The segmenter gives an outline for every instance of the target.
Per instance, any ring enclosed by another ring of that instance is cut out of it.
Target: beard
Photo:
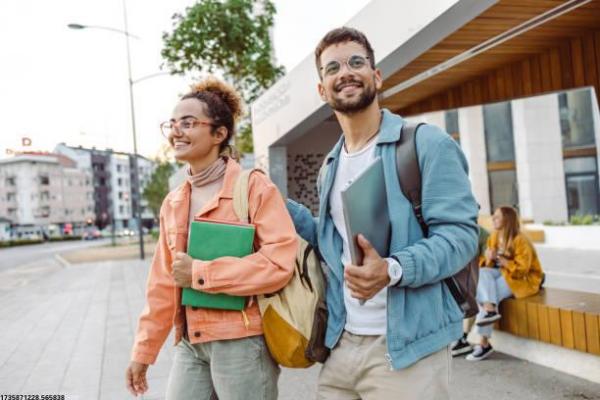
[[[374,85],[370,85],[366,86],[360,82],[356,81],[351,81],[360,84],[364,89],[357,100],[344,100],[339,98],[333,97],[329,99],[328,103],[333,110],[345,114],[355,114],[365,109],[372,104],[376,96],[376,91]],[[334,91],[338,93],[338,90]]]

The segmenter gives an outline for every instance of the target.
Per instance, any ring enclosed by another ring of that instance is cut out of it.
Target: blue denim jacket
[[[392,229],[390,253],[398,259],[404,272],[400,282],[388,290],[387,309],[387,334],[388,359],[394,369],[406,368],[417,361],[443,348],[462,335],[462,312],[442,280],[458,272],[477,253],[478,235],[477,217],[478,207],[471,191],[466,160],[457,143],[441,129],[431,125],[420,126],[417,138],[418,159],[422,176],[422,209],[424,218],[429,228],[429,236],[425,238],[410,204],[400,189],[396,165],[395,145],[399,138],[403,119],[383,109],[383,117],[375,152],[382,157]],[[343,331],[346,317],[343,295],[342,239],[335,228],[330,213],[329,198],[343,141],[342,137],[326,157],[328,167],[322,181],[319,218],[314,219],[306,207],[288,200],[288,207],[299,234],[318,248],[327,266],[328,287],[326,297],[329,315],[325,345],[334,349]]]

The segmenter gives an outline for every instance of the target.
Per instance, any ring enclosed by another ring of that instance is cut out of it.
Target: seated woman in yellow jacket
[[[477,299],[480,306],[480,311],[476,318],[477,330],[482,340],[466,358],[471,361],[478,361],[487,357],[494,351],[488,340],[491,336],[493,323],[501,318],[497,307],[502,300],[511,296],[521,298],[533,295],[538,292],[542,278],[542,269],[535,249],[526,236],[520,232],[519,218],[515,208],[504,206],[498,208],[494,213],[492,218],[495,231],[489,236],[485,253],[480,262],[481,267],[477,292]]]

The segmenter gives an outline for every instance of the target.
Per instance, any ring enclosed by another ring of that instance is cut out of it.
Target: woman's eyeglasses
[[[168,139],[171,132],[175,129],[183,133],[187,133],[198,125],[202,125],[214,127],[216,125],[209,121],[198,120],[194,118],[188,118],[184,118],[178,121],[166,121],[160,124],[161,132],[164,137]]]

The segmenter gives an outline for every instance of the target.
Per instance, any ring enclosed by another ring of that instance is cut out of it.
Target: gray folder
[[[387,195],[384,176],[383,165],[381,157],[377,157],[346,189],[341,192],[342,204],[352,263],[354,265],[362,265],[363,259],[363,253],[357,242],[357,235],[361,234],[366,237],[378,252],[380,256],[386,258],[389,254],[389,246],[391,235],[391,226],[387,203]]]

